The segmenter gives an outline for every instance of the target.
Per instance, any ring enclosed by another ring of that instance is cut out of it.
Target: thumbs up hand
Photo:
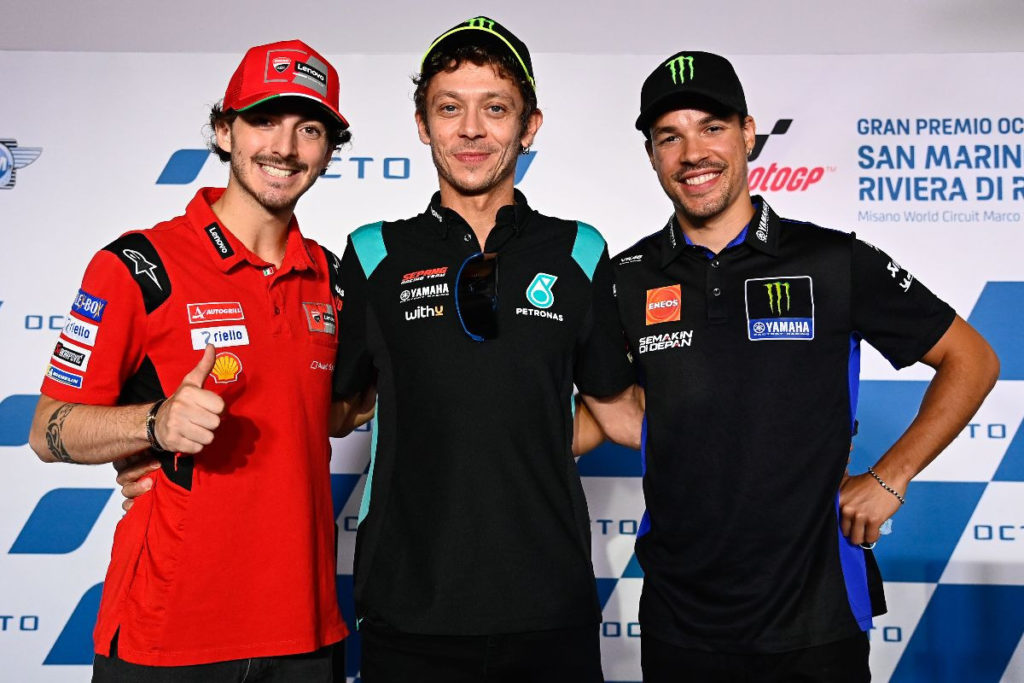
[[[160,445],[166,450],[188,454],[196,454],[213,441],[214,431],[220,424],[220,416],[226,406],[223,399],[215,393],[204,389],[203,386],[215,362],[216,352],[213,344],[208,344],[200,361],[183,379],[176,391],[167,399],[157,412],[155,424],[155,433]]]

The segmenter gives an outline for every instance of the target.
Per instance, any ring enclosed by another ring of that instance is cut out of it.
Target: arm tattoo
[[[50,453],[58,460],[64,462],[72,463],[76,462],[68,452],[62,440],[62,430],[65,419],[75,406],[74,404],[65,404],[59,408],[52,414],[46,429],[46,440]]]

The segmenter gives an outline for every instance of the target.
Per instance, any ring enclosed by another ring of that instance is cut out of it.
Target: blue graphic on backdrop
[[[29,395],[15,395],[9,396],[0,401],[0,446],[21,446],[27,444],[30,427],[36,404],[39,397],[38,393]]]
[[[47,492],[39,501],[10,549],[10,554],[67,554],[79,548],[87,538],[114,489],[102,488],[59,488]]]
[[[93,642],[92,633],[98,614],[103,584],[101,583],[93,586],[84,594],[43,662],[44,665],[88,665],[93,663]]]
[[[411,175],[411,159],[406,157],[391,156],[379,158],[370,156],[358,156],[346,157],[334,156],[323,179],[356,179],[379,178],[387,180],[408,180]],[[208,149],[179,149],[172,153],[156,181],[157,185],[186,185],[195,181],[212,154]]]
[[[13,189],[17,178],[17,171],[33,163],[42,153],[42,148],[32,147],[19,147],[15,139],[0,139],[0,190],[7,189]]]
[[[521,155],[517,159],[515,174],[514,179],[514,184],[517,184],[523,180],[537,153],[536,151],[531,151]]]

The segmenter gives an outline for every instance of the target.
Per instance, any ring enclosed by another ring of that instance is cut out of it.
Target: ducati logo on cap
[[[284,73],[288,67],[291,61],[289,58],[283,57],[277,57],[272,60],[272,66],[274,70],[278,73]]]

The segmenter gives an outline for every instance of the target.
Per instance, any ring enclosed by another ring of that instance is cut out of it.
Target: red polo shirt
[[[289,228],[285,255],[280,269],[260,260],[219,223],[210,206],[224,190],[208,188],[199,191],[183,215],[139,233],[128,233],[93,256],[42,385],[43,394],[62,401],[101,405],[132,403],[171,395],[200,358],[207,340],[217,347],[218,360],[203,387],[221,395],[227,405],[213,442],[193,458],[166,458],[150,492],[139,498],[117,527],[95,633],[96,653],[107,655],[112,637],[120,629],[118,653],[123,660],[148,665],[189,665],[243,658],[309,652],[346,636],[336,600],[336,548],[329,471],[328,411],[337,341],[337,313],[329,282],[330,263],[316,242],[303,238],[294,219]],[[140,233],[154,246],[156,257],[138,244]]]

